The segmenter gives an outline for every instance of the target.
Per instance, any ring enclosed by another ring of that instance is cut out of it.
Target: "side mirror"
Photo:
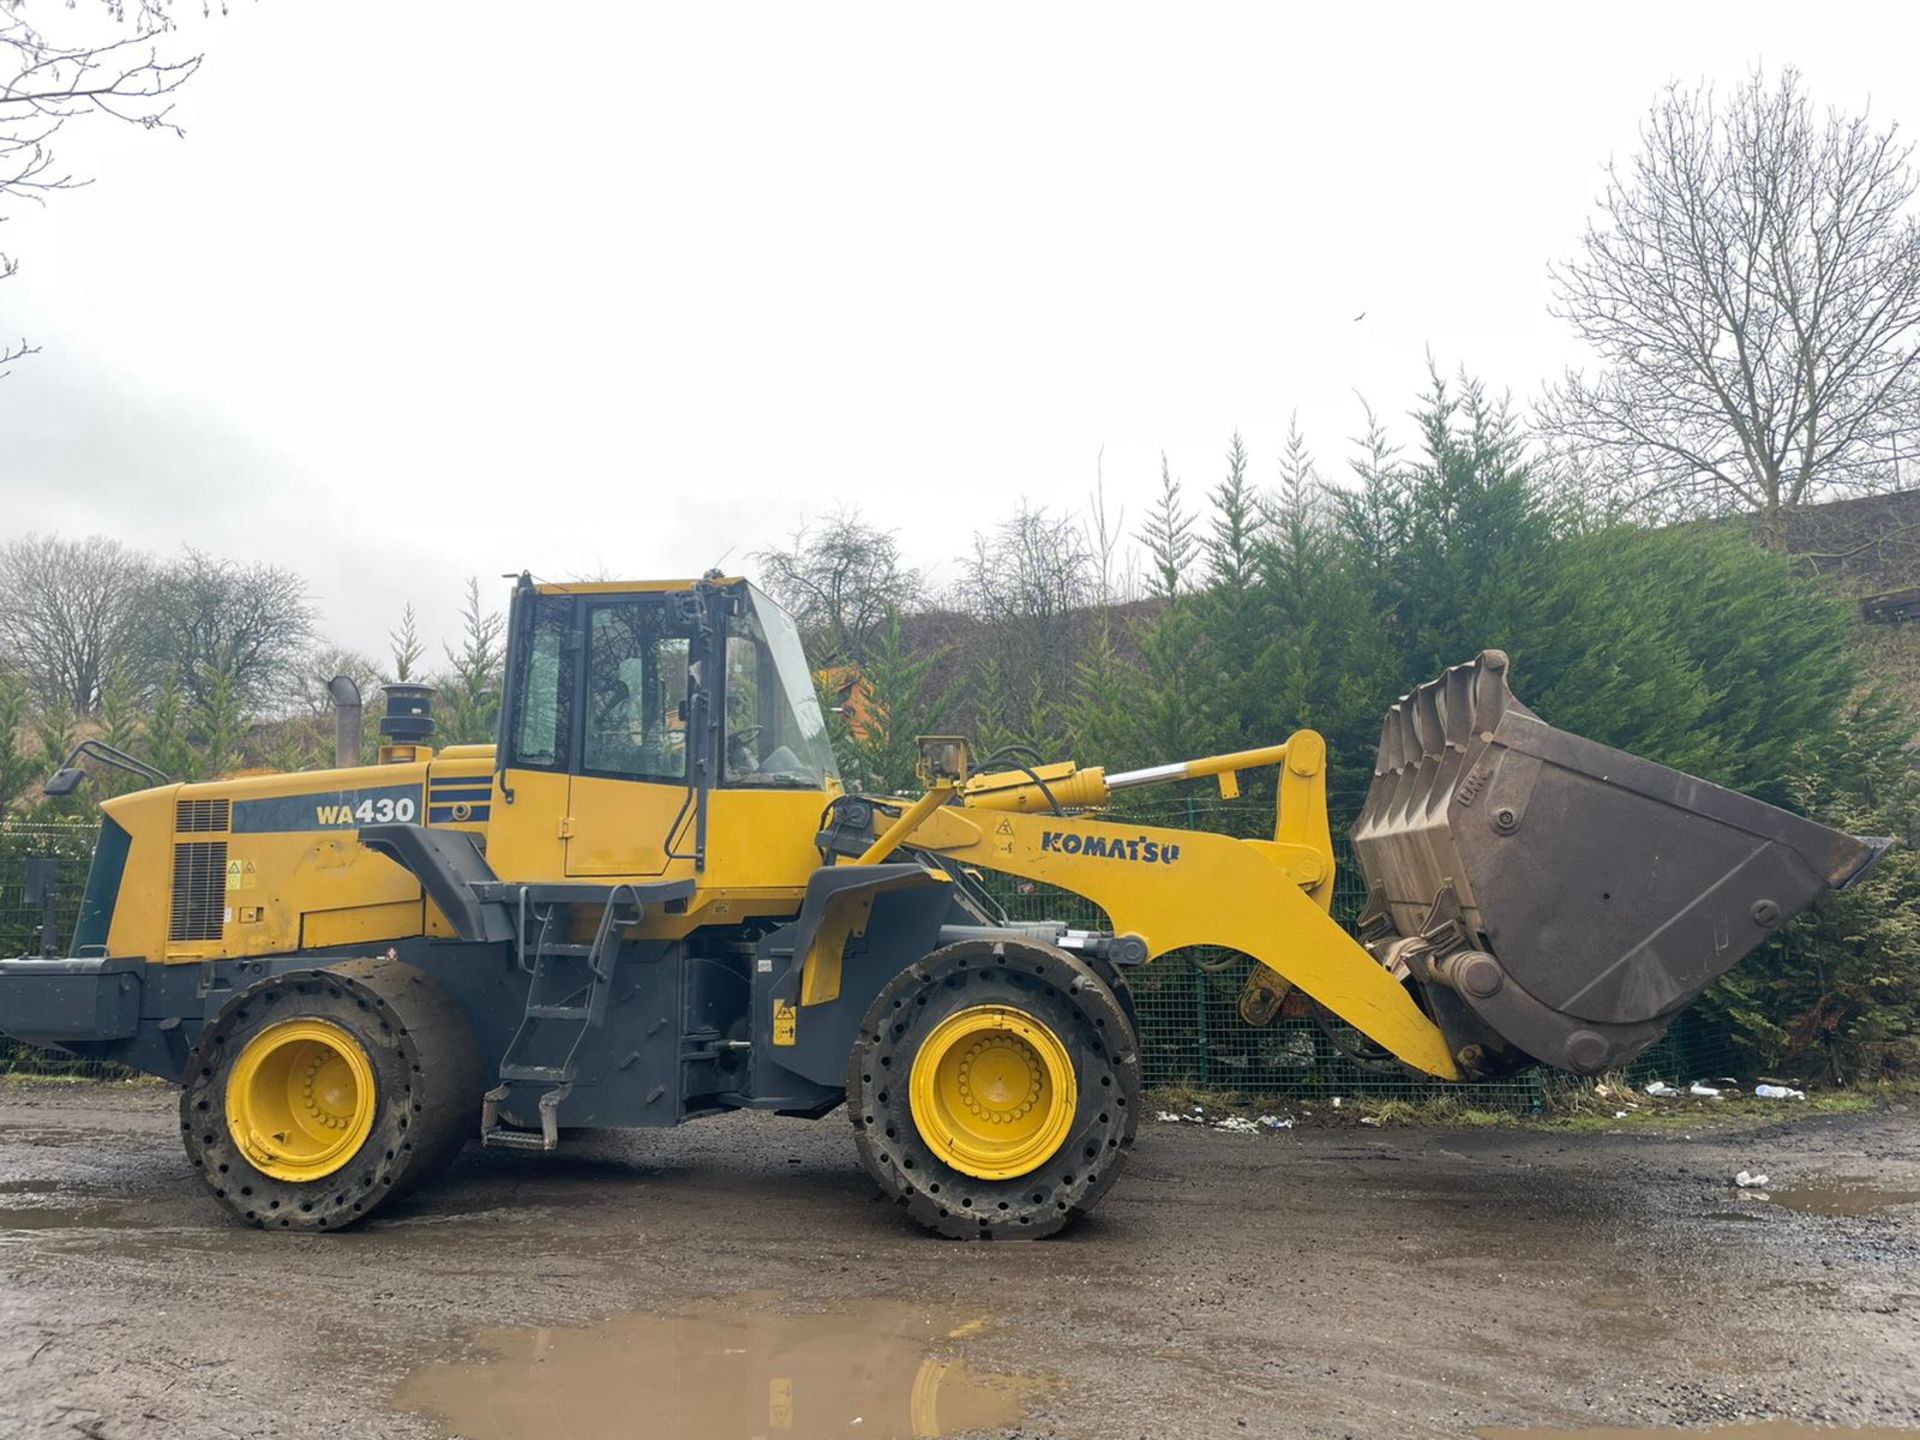
[[[970,774],[969,744],[963,736],[917,736],[918,762],[916,772],[922,783],[930,786],[941,778],[963,783]]]
[[[78,767],[68,766],[60,769],[42,786],[42,794],[53,799],[74,793],[87,778],[86,773]]]

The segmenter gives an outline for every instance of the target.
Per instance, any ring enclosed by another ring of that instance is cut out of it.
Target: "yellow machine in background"
[[[1129,772],[989,756],[977,773],[958,738],[924,741],[926,790],[916,798],[846,793],[792,621],[743,579],[562,586],[520,582],[513,600],[500,743],[431,751],[428,695],[411,686],[391,704],[380,765],[152,788],[109,801],[70,957],[0,961],[0,1028],[25,1040],[119,1060],[179,1082],[185,1148],[217,1200],[251,1224],[299,1231],[345,1226],[435,1176],[465,1141],[552,1150],[570,1127],[657,1126],[742,1107],[817,1117],[847,1105],[861,1158],[878,1184],[930,1229],[968,1238],[1047,1235],[1091,1207],[1118,1176],[1134,1139],[1142,1095],[1127,970],[1178,949],[1217,946],[1259,961],[1241,1011],[1258,1023],[1291,984],[1409,1066],[1449,1080],[1544,1062],[1592,1074],[1638,1054],[1711,981],[1827,887],[1851,882],[1879,847],[1549,727],[1511,697],[1505,655],[1489,651],[1393,706],[1354,843],[1372,897],[1357,940],[1329,917],[1335,875],[1321,737]],[[1119,792],[1208,778],[1232,796],[1244,774],[1275,772],[1273,838],[1244,839],[1101,818]],[[1085,896],[1108,918],[1102,930],[1010,921],[979,877],[992,870]]]

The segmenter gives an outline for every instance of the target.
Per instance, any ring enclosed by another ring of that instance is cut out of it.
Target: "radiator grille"
[[[175,847],[170,934],[170,940],[180,942],[219,940],[223,934],[227,846],[225,841],[177,843]]]
[[[176,833],[190,833],[223,832],[230,828],[230,801],[226,799],[189,799],[177,801],[176,809]]]

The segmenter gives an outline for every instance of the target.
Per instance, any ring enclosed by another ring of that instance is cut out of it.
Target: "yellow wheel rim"
[[[1000,1180],[1025,1175],[1047,1161],[1065,1140],[1077,1107],[1077,1082],[1067,1049],[1049,1027],[1021,1009],[989,1004],[963,1010],[939,1022],[917,1052],[910,1072],[910,1109],[919,1134],[939,1159],[962,1173],[984,1180]]]
[[[371,1063],[360,1042],[341,1026],[319,1019],[298,1019],[270,1026],[249,1039],[235,1062],[226,1090],[226,1118],[232,1138],[250,1163],[266,1175],[287,1181],[313,1181],[332,1174],[350,1161],[370,1134],[376,1113],[376,1087]]]

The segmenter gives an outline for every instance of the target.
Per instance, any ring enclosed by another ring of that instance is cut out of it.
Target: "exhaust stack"
[[[1375,958],[1417,989],[1464,1071],[1503,1074],[1537,1061],[1590,1076],[1625,1063],[1646,1049],[1705,988],[1825,892],[1856,881],[1892,842],[1848,835],[1738,793],[1549,726],[1512,695],[1505,653],[1491,649],[1404,697],[1386,716],[1372,784],[1351,838],[1370,895],[1360,935]]]
[[[360,765],[363,703],[357,682],[347,675],[336,675],[327,684],[335,709],[336,768],[352,768]]]

